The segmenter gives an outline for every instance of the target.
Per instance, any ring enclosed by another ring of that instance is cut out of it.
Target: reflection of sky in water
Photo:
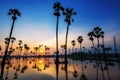
[[[15,78],[15,72],[17,75],[17,80],[56,80],[56,65],[54,63],[54,59],[50,58],[42,58],[36,59],[33,58],[29,59],[23,59],[25,60],[21,59],[20,60],[16,59],[12,59],[11,61],[11,64],[8,70],[8,65],[5,66],[4,79],[6,76],[7,70],[8,72],[8,80],[13,80],[14,76]],[[82,63],[83,62],[79,61],[68,60],[68,63],[69,61],[67,68],[68,66],[68,79],[71,80],[80,80],[80,76],[82,75]],[[84,61],[83,64],[83,69],[84,73],[88,80],[95,80],[97,75],[96,73],[97,71],[95,67],[96,67],[95,65],[95,61]],[[112,62],[108,63],[112,66],[108,66],[109,70],[108,69],[111,80],[120,80],[119,73],[120,75],[120,70],[118,64],[119,63],[114,63]],[[57,79],[61,80],[65,80],[66,79],[65,72],[65,65],[63,64],[59,64],[59,75],[58,73],[59,78]],[[98,71],[98,76],[99,80],[102,80],[102,72],[99,66]],[[105,78],[105,80],[108,80],[108,75],[107,71],[103,71]],[[20,62],[20,69],[17,71],[19,64]],[[101,63],[103,63],[102,65],[104,68],[104,62]],[[74,71],[75,72],[76,70],[77,74],[75,75]],[[26,69],[24,69],[24,70],[22,69],[26,67]],[[0,60],[1,62],[1,58]],[[1,69],[0,71],[1,73]],[[21,71],[23,70],[23,72]]]
[[[47,74],[41,73],[38,74],[37,72],[35,73],[31,73],[25,76],[24,75],[17,79],[20,80],[22,79],[23,80],[55,80],[52,76]]]

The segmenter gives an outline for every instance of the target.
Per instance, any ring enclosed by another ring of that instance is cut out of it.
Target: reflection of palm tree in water
[[[50,63],[48,58],[45,58],[44,70],[47,70],[45,69],[50,67],[49,66]]]
[[[111,80],[109,72],[109,67],[106,61],[105,64],[104,70],[107,71],[108,79],[109,80]]]
[[[9,66],[6,67],[7,71],[6,75],[5,80],[8,80],[9,68]]]
[[[66,62],[65,64],[65,68],[66,76],[66,80],[68,80],[68,67],[67,69],[68,64]]]
[[[58,76],[59,68],[59,63],[56,63],[56,80],[58,80]]]
[[[5,78],[5,80],[8,80],[9,68],[13,65],[10,63],[12,62],[8,63],[6,68],[7,70]]]
[[[98,71],[99,65],[97,60],[96,59],[94,66],[95,69],[96,67],[96,80],[98,80]]]
[[[20,59],[18,57],[17,62],[17,66],[15,67],[15,71],[13,79],[17,79],[18,77],[18,71],[20,71]]]
[[[36,69],[37,68],[36,61],[36,60],[35,57],[33,61],[35,62],[32,68]]]
[[[23,58],[23,66],[21,70],[21,73],[24,73],[25,70],[28,69],[27,62],[27,58]]]
[[[74,67],[73,77],[77,78],[78,76],[78,72],[76,70],[75,65],[73,60],[73,69]]]
[[[83,62],[83,61],[82,59],[81,65],[82,71],[82,75],[80,76],[80,80],[88,80],[85,74],[84,73]]]

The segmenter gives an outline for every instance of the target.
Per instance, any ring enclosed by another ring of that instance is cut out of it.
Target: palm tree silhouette
[[[15,20],[18,18],[16,17],[21,15],[21,13],[16,9],[10,9],[8,13],[8,15],[11,15],[12,17],[13,22],[12,23],[11,30],[9,36],[8,42],[5,52],[2,62],[3,64],[7,55],[8,48],[10,43],[10,41],[12,34],[14,26]]]
[[[13,44],[15,40],[16,42],[16,38],[15,37],[11,37],[11,44],[9,56],[11,57],[11,53],[13,52]]]
[[[74,72],[72,73],[73,75],[73,77],[77,78],[78,77],[78,73],[75,67],[74,60],[73,62],[73,66]]]
[[[80,80],[88,80],[85,74],[84,73],[83,62],[83,59],[81,63],[82,63],[81,65],[82,71],[82,75],[80,76]]]
[[[101,31],[101,32],[102,44],[103,51],[104,55],[105,53],[104,47],[105,49],[104,40],[104,31]]]
[[[95,27],[93,31],[93,35],[96,39],[97,37],[97,42],[98,46],[97,44],[98,48],[98,52],[100,55],[100,49],[99,38],[101,37],[101,33],[102,29],[99,27]]]
[[[37,52],[39,48],[40,47],[34,47],[34,49],[36,52],[36,58],[38,54],[37,53]]]
[[[82,48],[81,44],[83,41],[84,40],[82,36],[78,36],[77,40],[80,44],[80,54],[82,52],[81,49]]]
[[[97,38],[97,43],[98,43],[98,54],[99,54],[99,58],[102,58],[100,57],[100,44],[99,44],[99,38],[102,37],[102,42],[103,42],[103,49],[104,49],[104,40],[103,40],[104,39],[104,35],[103,34],[105,33],[102,31],[102,28],[99,27],[96,27],[94,28],[93,33],[95,38]],[[101,61],[100,61],[100,67],[101,67],[102,75],[103,76],[103,80],[106,78],[104,77],[103,67]],[[103,50],[104,51],[104,50]]]
[[[22,48],[24,48],[20,45],[22,44],[22,40],[18,40],[19,44],[18,42],[19,46],[19,54],[18,54],[20,58],[21,51],[22,53]]]
[[[8,45],[9,38],[5,38],[5,50],[7,47],[7,43]]]
[[[70,23],[75,21],[74,20],[72,17],[74,15],[76,15],[76,12],[73,11],[73,8],[66,8],[65,12],[64,10],[63,13],[64,17],[65,15],[65,19],[64,19],[67,24],[67,27],[65,41],[65,47],[66,45],[65,50],[65,62],[67,62],[67,40],[68,36],[69,26],[72,24]]]
[[[27,58],[27,53],[29,53],[30,46],[29,48],[27,44],[24,44],[24,48],[26,52],[25,51],[25,55]]]
[[[64,11],[63,10],[65,9],[61,6],[60,2],[56,2],[56,4],[55,2],[53,6],[54,12],[54,16],[58,17],[57,18],[56,27],[56,62],[59,62],[58,55],[59,57],[58,44],[58,27],[60,14],[60,10]]]
[[[17,18],[17,16],[20,16],[22,14],[16,9],[10,9],[8,13],[8,15],[11,15],[12,16],[12,20],[13,20],[10,32],[9,37],[8,43],[5,50],[4,56],[1,63],[2,64],[1,69],[1,77],[3,77],[4,70],[5,62],[7,55],[8,50],[10,42],[10,41],[12,34],[15,21]]]
[[[89,38],[89,40],[91,40],[93,47],[94,50],[94,44],[93,40],[94,42],[93,34],[94,36],[93,32],[89,32],[88,34]]]
[[[72,40],[71,43],[73,47],[72,53],[74,53],[74,47],[76,43],[76,41],[74,40]]]

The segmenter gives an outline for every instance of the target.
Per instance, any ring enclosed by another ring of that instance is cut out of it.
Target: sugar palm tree
[[[9,56],[11,57],[11,53],[13,52],[13,44],[15,40],[16,42],[16,38],[15,37],[11,37],[10,41],[11,39],[11,44]]]
[[[73,47],[73,49],[72,53],[74,53],[74,46],[76,45],[76,41],[74,40],[72,40],[71,43]]]
[[[45,55],[48,55],[49,53],[50,48],[46,46],[44,46],[45,48]]]
[[[72,17],[74,15],[76,15],[76,12],[73,11],[73,8],[66,8],[65,12],[64,10],[63,13],[63,14],[65,17],[64,21],[67,23],[67,27],[65,41],[65,47],[66,45],[65,50],[65,62],[67,62],[67,40],[68,36],[69,26],[72,24],[70,23],[75,21],[74,20]]]
[[[19,44],[18,42],[19,48],[18,47],[19,51],[19,55],[18,53],[19,56],[19,58],[22,51],[22,48],[21,43],[22,45],[22,40],[18,40]]]
[[[19,47],[22,43],[22,40],[19,40]]]
[[[11,37],[11,41],[12,39],[11,44],[11,48],[13,45],[14,41],[16,41],[16,38],[15,37]]]
[[[81,48],[82,48],[81,44],[83,41],[84,40],[82,36],[78,36],[77,40],[80,44],[80,54],[81,52]]]
[[[20,16],[22,14],[16,9],[10,9],[8,13],[8,15],[11,15],[12,16],[12,20],[13,20],[10,32],[8,42],[5,52],[2,62],[3,64],[5,60],[5,59],[7,55],[8,48],[10,43],[10,41],[12,34],[14,26],[14,24],[17,18],[17,16]]]
[[[65,9],[61,6],[60,2],[56,2],[56,4],[55,2],[53,7],[54,11],[54,16],[58,17],[57,18],[56,27],[56,61],[59,62],[58,55],[59,55],[58,46],[58,27],[60,14],[60,10],[64,11],[63,10]]]
[[[34,50],[36,51],[36,55],[37,57],[37,52],[39,48],[40,47],[34,47]]]
[[[20,16],[22,14],[16,9],[10,9],[8,13],[8,15],[11,15],[12,16],[12,20],[13,20],[10,32],[7,46],[6,47],[5,53],[3,58],[2,63],[3,65],[5,63],[5,59],[7,55],[7,52],[9,47],[10,41],[12,34],[14,26],[14,24],[17,18],[17,16]]]
[[[105,49],[104,40],[104,31],[100,31],[102,32],[99,34],[101,34],[102,42],[103,53],[105,53],[104,47]]]
[[[10,32],[9,37],[8,43],[5,50],[4,56],[1,63],[2,64],[1,69],[1,77],[3,77],[4,70],[5,62],[7,55],[8,50],[10,42],[10,39],[12,35],[14,25],[15,21],[17,18],[17,16],[20,16],[22,14],[16,9],[10,9],[8,13],[8,15],[11,15],[12,16],[12,20],[13,20]]]
[[[94,32],[90,32],[88,33],[89,39],[92,43],[93,47],[93,51],[94,49],[94,44],[93,40],[94,42],[93,33]]]
[[[93,35],[96,39],[97,37],[97,42],[98,46],[97,44],[98,48],[98,53],[100,53],[100,49],[99,38],[101,37],[101,33],[102,29],[99,27],[95,27],[93,31]]]
[[[7,47],[7,43],[8,45],[9,38],[5,38],[5,50]]]

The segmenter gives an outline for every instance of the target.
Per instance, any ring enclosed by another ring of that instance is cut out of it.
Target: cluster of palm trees
[[[95,27],[92,31],[88,33],[89,39],[92,43],[92,47],[91,47],[93,50],[94,54],[97,53],[99,54],[99,58],[100,56],[101,53],[104,53],[101,55],[105,55],[106,53],[112,50],[112,48],[110,47],[105,47],[104,38],[104,31],[102,31],[102,28],[101,28],[97,26],[98,27]],[[96,38],[97,40],[97,46],[95,47],[94,39]],[[101,37],[101,42],[103,43],[100,43],[100,39]],[[105,57],[106,56],[104,56],[104,57]]]
[[[39,45],[39,47],[34,47],[34,52],[35,50],[34,54],[35,52],[37,57],[38,55],[38,51],[42,52],[41,51],[41,48],[44,47],[44,49],[45,55],[49,54],[50,47],[49,47],[45,45],[46,46],[42,45]],[[43,50],[42,49],[42,51],[43,51]]]
[[[81,45],[84,40],[82,36],[78,36],[77,40],[80,45],[80,54],[82,51],[82,45]],[[76,44],[76,41],[74,40],[72,40],[71,43],[73,47],[72,52],[73,54],[74,52],[74,48]]]
[[[56,2],[56,4],[55,2],[53,7],[54,11],[54,16],[58,17],[57,18],[56,27],[56,62],[59,62],[58,55],[59,57],[58,43],[58,30],[59,22],[59,18],[61,15],[61,11],[64,17],[65,16],[64,22],[65,21],[67,23],[67,27],[65,41],[65,62],[67,62],[67,40],[68,36],[69,26],[72,24],[70,23],[75,21],[74,20],[72,17],[74,15],[76,15],[76,12],[74,12],[73,8],[66,8],[66,9],[62,6],[61,6],[60,2]]]

